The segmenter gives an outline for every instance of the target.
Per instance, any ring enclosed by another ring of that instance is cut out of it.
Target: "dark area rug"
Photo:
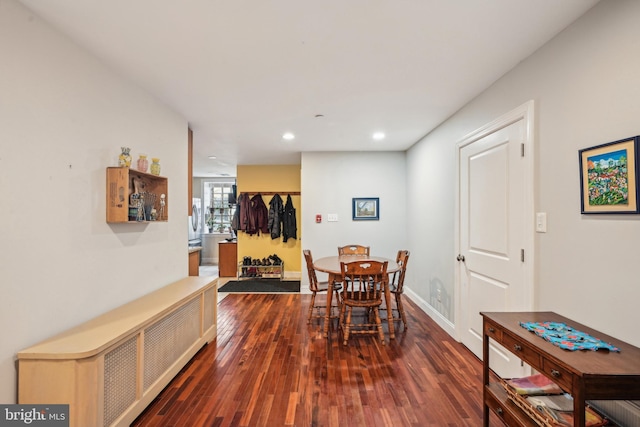
[[[230,281],[225,284],[225,285],[218,289],[218,292],[263,292],[267,293],[288,292],[300,292],[300,281],[281,281],[278,279],[246,279],[248,280]]]

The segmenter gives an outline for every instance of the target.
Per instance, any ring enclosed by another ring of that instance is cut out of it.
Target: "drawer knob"
[[[522,350],[522,346],[521,346],[517,344],[514,345],[514,350],[516,351],[520,351]]]
[[[492,327],[489,327],[488,330],[490,333],[494,333],[495,331],[496,330]]]
[[[501,416],[502,416],[503,412],[503,411],[502,407],[498,407],[496,410],[496,413]]]
[[[551,371],[551,375],[556,378],[560,377],[561,375],[561,374],[558,370],[552,369]]]

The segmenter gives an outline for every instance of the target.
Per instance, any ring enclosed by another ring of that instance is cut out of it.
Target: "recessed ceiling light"
[[[290,132],[287,132],[282,135],[282,137],[283,139],[288,140],[292,140],[296,137],[295,136],[294,134]]]
[[[381,140],[385,138],[385,134],[382,132],[374,132],[372,136],[374,140]]]
[[[211,155],[207,157],[209,158],[207,159],[209,159],[213,160],[217,158],[215,155]]]

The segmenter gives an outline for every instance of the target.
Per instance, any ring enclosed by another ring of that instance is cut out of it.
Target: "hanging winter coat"
[[[248,221],[246,232],[247,234],[251,235],[269,232],[268,223],[268,210],[262,198],[261,194],[258,194],[250,199]]]
[[[238,203],[234,212],[233,219],[232,217],[231,227],[234,231],[237,235],[237,233],[240,228],[240,215],[241,205],[242,204]],[[241,197],[244,195],[240,195]],[[240,202],[240,200],[237,201]]]
[[[237,208],[239,211],[238,215],[239,217],[238,230],[246,232],[249,223],[250,201],[248,194],[241,193],[238,199],[238,204]]]
[[[292,200],[289,194],[284,208],[283,221],[283,242],[287,242],[289,238],[297,239],[297,232],[296,211],[293,205]]]
[[[275,194],[269,203],[268,224],[269,231],[272,239],[277,239],[281,236],[282,232],[282,222],[284,211],[284,205],[281,197],[277,194]]]

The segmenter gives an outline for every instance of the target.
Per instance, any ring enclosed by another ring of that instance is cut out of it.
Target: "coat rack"
[[[272,196],[277,194],[280,195],[284,194],[289,195],[301,195],[301,192],[297,191],[285,191],[281,192],[267,191],[241,191],[240,194],[257,195],[255,194],[268,195],[266,196],[270,195]]]

